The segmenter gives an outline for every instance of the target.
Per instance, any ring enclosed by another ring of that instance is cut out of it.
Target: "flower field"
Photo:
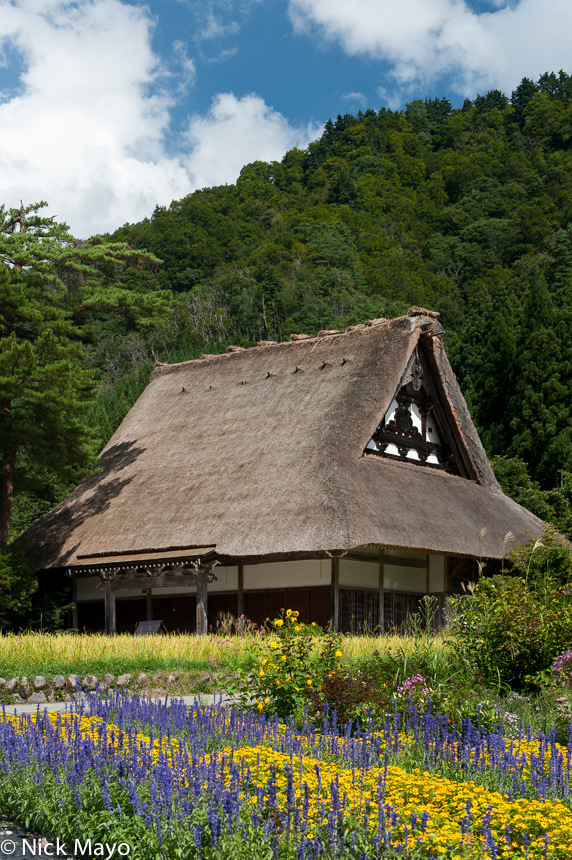
[[[520,739],[507,739],[501,727],[491,733],[467,723],[456,729],[429,708],[418,714],[412,702],[402,715],[395,709],[380,723],[352,731],[328,722],[318,730],[307,722],[297,725],[260,712],[157,703],[116,694],[107,700],[91,697],[83,712],[67,715],[39,712],[33,717],[0,717],[0,813],[10,815],[52,837],[129,843],[132,858],[154,858],[363,858],[545,858],[572,859],[572,815],[570,799],[571,747],[557,745],[552,737],[533,737],[522,730]]]

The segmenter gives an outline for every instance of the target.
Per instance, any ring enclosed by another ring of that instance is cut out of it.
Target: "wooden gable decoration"
[[[412,354],[389,408],[367,444],[364,453],[435,469],[464,477],[469,477],[452,428],[439,393],[439,387],[433,377],[422,347],[419,343]]]

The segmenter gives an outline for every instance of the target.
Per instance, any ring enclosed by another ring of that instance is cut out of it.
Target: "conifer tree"
[[[475,417],[482,430],[482,441],[490,455],[497,454],[506,449],[507,424],[507,405],[511,392],[511,377],[516,354],[516,328],[520,319],[520,309],[517,302],[503,283],[497,290],[493,298],[492,310],[485,329],[477,363],[474,369]]]
[[[537,274],[532,280],[517,340],[517,348],[513,381],[513,394],[509,404],[509,425],[511,436],[508,455],[522,458],[529,466],[532,477],[546,487],[554,486],[560,469],[572,467],[572,462],[562,462],[566,455],[566,441],[570,426],[570,403],[567,399],[567,388],[561,377],[562,357],[562,346],[554,328],[556,313],[544,278]]]
[[[105,243],[100,237],[84,242],[72,238],[66,225],[38,214],[44,203],[8,210],[0,206],[0,547],[7,541],[14,492],[36,486],[50,474],[67,481],[77,480],[95,457],[89,428],[81,417],[94,401],[96,377],[85,366],[79,323],[92,311],[117,313],[132,324],[148,325],[168,306],[165,294],[158,292],[142,293],[121,283],[120,274],[122,267],[128,264],[140,267],[157,262],[152,256],[132,250],[123,243]]]

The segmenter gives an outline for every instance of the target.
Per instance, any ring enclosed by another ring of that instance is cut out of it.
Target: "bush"
[[[459,656],[471,670],[475,670],[485,683],[520,691],[538,686],[533,677],[548,669],[556,657],[566,648],[572,646],[572,602],[567,590],[548,578],[543,582],[542,589],[534,588],[520,576],[496,576],[478,581],[473,593],[451,599],[453,644]]]
[[[308,702],[309,691],[318,688],[324,675],[337,669],[342,653],[340,649],[340,636],[331,630],[320,639],[315,636],[316,624],[304,625],[298,621],[299,612],[288,609],[282,609],[279,617],[272,622],[272,632],[265,641],[265,649],[259,664],[253,672],[240,672],[237,681],[227,687],[244,706],[280,716],[300,718]]]
[[[550,524],[544,524],[542,538],[535,540],[531,536],[525,544],[512,550],[508,557],[511,565],[511,573],[522,577],[535,591],[542,591],[546,583],[555,582],[562,586],[570,586],[572,582],[572,549],[569,542]]]

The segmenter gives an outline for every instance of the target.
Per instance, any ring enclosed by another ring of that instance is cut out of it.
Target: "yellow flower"
[[[283,620],[281,619],[277,619],[274,621],[274,625],[277,627],[281,627],[283,624]]]
[[[294,615],[297,617],[299,616],[299,611],[294,611],[293,614]]]
[[[263,666],[268,662],[267,658],[265,658],[261,661]]]
[[[264,706],[262,702],[259,702],[257,706],[258,709],[261,710],[262,710]]]
[[[271,649],[273,649],[277,648],[277,643],[273,641],[270,644]]]
[[[312,622],[311,625],[312,626],[316,626],[316,622]]]
[[[265,701],[264,699],[265,704],[267,704],[271,701],[270,700],[269,698],[265,698]]]
[[[307,685],[311,686],[312,685],[312,681],[311,679],[307,679],[307,682],[306,680]]]
[[[281,658],[282,661],[286,661],[286,656],[284,655],[282,655]]]
[[[299,632],[300,628],[299,626],[295,626],[294,630],[296,631],[294,632]]]
[[[261,669],[258,676],[263,677],[265,673],[263,673],[265,672]]]
[[[279,686],[281,685],[281,682],[278,678],[276,681],[276,685]]]
[[[289,617],[292,615],[292,612],[289,608],[286,612],[286,616]]]
[[[342,656],[342,652],[339,650],[338,649],[335,653],[336,658],[337,657],[341,657]]]

